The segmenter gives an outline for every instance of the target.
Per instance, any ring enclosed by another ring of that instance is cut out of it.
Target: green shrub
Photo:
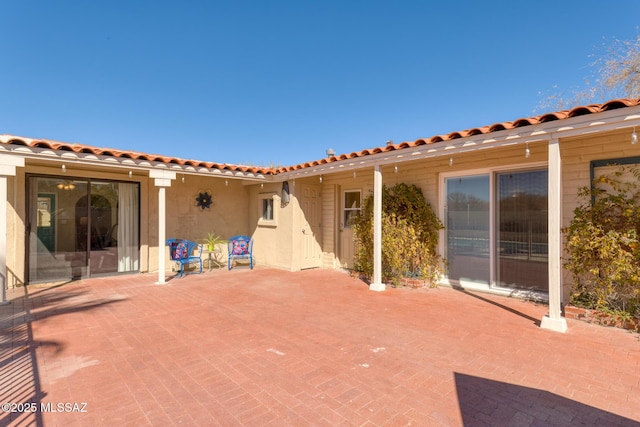
[[[640,315],[640,192],[635,182],[625,182],[622,176],[631,172],[638,180],[640,173],[636,168],[621,167],[618,171],[608,175],[599,176],[594,180],[592,188],[581,188],[578,193],[582,203],[574,210],[574,216],[568,228],[564,228],[566,248],[569,257],[563,265],[572,273],[573,283],[571,301],[574,305],[601,310],[627,318]]]
[[[438,231],[443,228],[442,224],[426,201],[420,189],[414,185],[400,183],[390,188],[383,186],[382,195],[382,280],[397,287],[403,277],[419,278],[434,286],[441,275],[443,259],[436,252],[438,241]],[[362,212],[356,218],[353,226],[356,243],[354,270],[370,278],[373,274],[373,193],[364,200]]]

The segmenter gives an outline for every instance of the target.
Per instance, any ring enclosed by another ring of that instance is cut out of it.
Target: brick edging
[[[640,329],[640,319],[636,318],[629,320],[623,320],[616,316],[605,313],[600,311],[578,307],[570,305],[564,306],[564,316],[569,319],[573,319],[606,326],[610,326],[638,332]]]

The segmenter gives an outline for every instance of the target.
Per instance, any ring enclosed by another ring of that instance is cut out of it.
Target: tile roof
[[[226,171],[271,175],[299,170],[320,165],[413,147],[438,143],[478,135],[484,135],[499,131],[529,126],[628,107],[640,106],[640,99],[618,99],[599,104],[593,104],[527,118],[523,118],[510,122],[502,122],[487,126],[472,128],[443,135],[436,135],[429,138],[423,138],[410,142],[405,142],[334,156],[327,157],[322,159],[291,166],[277,168],[228,164],[185,159],[131,151],[97,147],[81,144],[74,144],[42,139],[35,139],[6,135],[0,135],[0,143],[5,144],[27,146],[33,148],[42,148],[60,151],[66,151],[91,154],[98,156],[109,156],[119,158],[124,158],[184,166],[201,167]]]
[[[454,132],[444,135],[438,135],[427,138],[418,139],[412,142],[405,142],[383,146],[331,157],[288,167],[277,168],[277,173],[288,172],[339,161],[353,159],[370,155],[394,151],[422,145],[426,145],[478,135],[485,135],[494,132],[534,125],[612,110],[640,105],[640,99],[617,99],[600,104],[593,104],[585,106],[579,106],[569,110],[564,110],[527,118],[523,118],[510,122],[502,122],[491,125]]]
[[[66,143],[57,141],[42,139],[35,139],[6,135],[0,135],[0,143],[15,145],[27,146],[33,148],[40,148],[78,153],[92,154],[98,156],[108,156],[122,159],[126,158],[129,159],[163,163],[169,165],[174,164],[182,166],[204,167],[204,168],[224,170],[235,172],[263,174],[274,174],[273,168],[265,167],[259,167],[202,161],[196,160],[191,160],[154,154],[143,153],[132,151],[107,148],[101,148],[82,144],[72,143]]]

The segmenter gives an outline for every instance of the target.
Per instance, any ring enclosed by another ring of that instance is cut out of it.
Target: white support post
[[[165,271],[166,267],[165,260],[166,223],[166,187],[171,187],[171,181],[176,178],[176,173],[163,170],[153,170],[149,172],[149,176],[154,179],[154,184],[158,189],[158,280],[155,284],[165,284],[166,280]]]
[[[7,276],[6,254],[7,232],[7,217],[6,213],[7,201],[7,177],[0,175],[0,282],[1,294],[0,305],[10,304],[6,300]]]
[[[165,262],[165,257],[166,225],[166,191],[165,187],[159,187],[158,190],[158,280],[156,284],[166,284],[165,269],[166,269]]]
[[[7,187],[8,181],[7,176],[16,176],[16,167],[24,167],[24,158],[9,156],[0,156],[0,290],[0,305],[5,305],[11,303],[6,300],[6,290],[8,286],[7,275],[7,213],[7,198],[8,194]]]
[[[382,227],[381,223],[382,217],[382,175],[380,165],[374,165],[374,207],[373,212],[374,216],[373,245],[373,256],[374,260],[373,269],[373,279],[369,289],[375,291],[385,291],[385,285],[382,281],[381,277],[382,263]]]
[[[562,220],[562,187],[560,147],[559,140],[551,139],[548,145],[548,249],[549,297],[549,314],[543,317],[540,327],[563,333],[567,331],[567,325],[566,320],[561,314],[562,274],[561,258],[562,254],[561,226]]]

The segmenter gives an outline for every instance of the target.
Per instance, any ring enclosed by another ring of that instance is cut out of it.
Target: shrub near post
[[[443,228],[442,224],[426,201],[420,189],[414,185],[400,183],[390,188],[383,186],[382,197],[382,278],[384,282],[399,286],[404,278],[419,278],[432,287],[436,284],[442,273],[443,258],[436,254],[439,230]],[[373,272],[373,194],[365,199],[361,213],[356,218],[353,226],[356,243],[354,270],[371,279]]]
[[[633,174],[637,180],[640,176],[640,171],[634,168],[621,167],[617,172],[594,179],[593,188],[581,188],[578,194],[583,201],[574,211],[574,217],[569,226],[563,230],[566,237],[566,250],[569,256],[564,265],[571,272],[573,281],[571,300],[573,305],[589,309],[596,309],[619,317],[623,320],[631,320],[640,316],[640,192],[636,183],[623,180],[625,175]]]

